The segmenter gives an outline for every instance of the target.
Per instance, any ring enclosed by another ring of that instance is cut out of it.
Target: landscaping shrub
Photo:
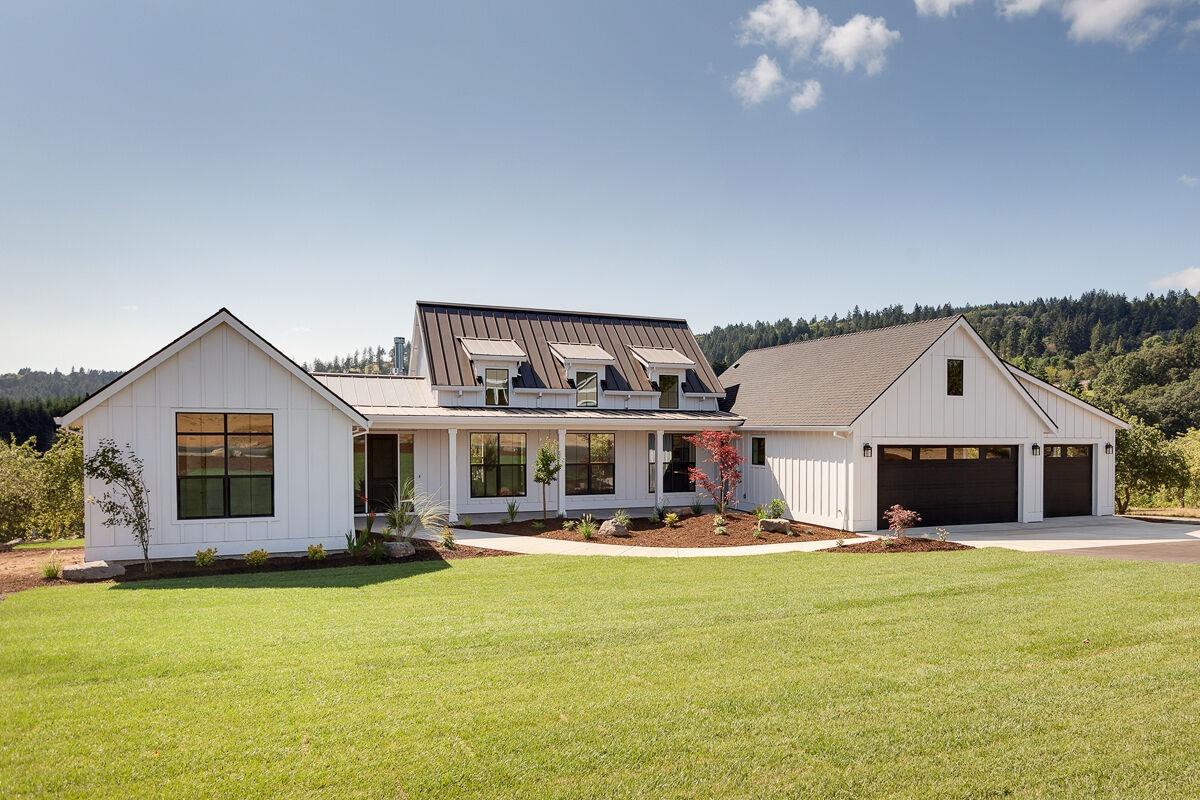
[[[454,549],[456,545],[454,536],[453,529],[449,527],[444,527],[439,540],[442,546],[447,549]]]
[[[726,519],[724,515],[718,513],[714,515],[713,520],[713,525],[714,529],[719,528],[724,528],[727,523]]]
[[[63,565],[57,550],[54,550],[42,565],[41,570],[42,578],[47,580],[60,579],[62,576]]]
[[[787,508],[785,501],[779,497],[771,500],[767,506],[767,510],[769,518],[776,519],[786,518]]]
[[[576,520],[564,518],[561,523],[561,529],[565,531],[574,531],[578,523]]]
[[[376,563],[380,563],[387,560],[388,555],[383,541],[379,539],[372,539],[368,547],[367,558],[369,562]]]
[[[895,537],[903,536],[905,531],[915,526],[921,522],[921,517],[917,512],[905,508],[898,504],[886,510],[883,515],[888,524],[889,529]]]
[[[632,523],[632,519],[625,509],[618,509],[614,514],[612,518],[616,524],[628,528]]]
[[[195,554],[195,565],[198,567],[208,567],[214,565],[217,559],[217,548],[209,547],[211,548],[198,549]]]
[[[650,522],[655,522],[662,523],[665,519],[667,512],[666,508],[660,505],[659,506],[655,506],[649,518]]]
[[[663,523],[668,527],[677,527],[680,521],[680,518],[678,514],[674,512],[667,512],[663,518]]]
[[[255,568],[263,566],[267,561],[270,555],[262,548],[249,551],[244,557],[245,563],[250,566]]]
[[[703,504],[698,496],[691,502],[690,509],[693,516],[701,516],[703,509]]]
[[[307,556],[309,560],[316,561],[324,560],[326,557],[326,552],[322,544],[316,543],[317,544],[312,544],[307,547]]]
[[[945,528],[939,527],[935,529],[935,534],[938,541],[943,542],[947,541],[948,533],[949,533]]]
[[[533,529],[537,530],[541,530],[545,527],[544,523],[540,520],[533,520],[530,524]]]
[[[577,530],[585,540],[591,540],[599,528],[594,518],[591,514],[584,514],[579,521]]]
[[[471,517],[466,515],[460,518],[460,525],[465,528],[470,529],[473,525],[473,521]]]
[[[512,499],[506,502],[506,515],[509,523],[515,523],[519,512],[520,506],[520,500]]]

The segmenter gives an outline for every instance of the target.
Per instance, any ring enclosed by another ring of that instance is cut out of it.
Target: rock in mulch
[[[0,552],[9,552],[13,550],[16,544],[20,543],[22,541],[19,539],[9,541],[5,542],[0,542]]]
[[[600,535],[620,537],[628,537],[629,533],[627,527],[619,523],[612,519],[608,519],[602,523],[599,530]]]
[[[385,550],[390,558],[399,559],[414,556],[416,552],[415,546],[410,541],[389,541],[384,543]]]
[[[791,533],[791,523],[785,519],[776,518],[774,519],[764,519],[759,522],[762,531],[767,532],[782,533],[787,534]]]
[[[106,580],[125,575],[125,570],[122,565],[105,561],[91,561],[72,565],[64,565],[62,572],[63,579],[73,581],[95,581]]]

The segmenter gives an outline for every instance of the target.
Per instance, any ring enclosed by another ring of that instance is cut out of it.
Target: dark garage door
[[[1092,447],[1088,445],[1056,445],[1044,447],[1044,517],[1053,517],[1090,515],[1092,511]]]
[[[887,527],[882,513],[896,503],[921,514],[923,525],[965,524],[1015,521],[1017,517],[1018,466],[1016,448],[1012,446],[932,446],[907,445],[881,447],[878,480],[878,522],[881,528]]]

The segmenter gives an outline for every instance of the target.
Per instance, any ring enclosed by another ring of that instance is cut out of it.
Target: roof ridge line
[[[963,314],[947,316],[896,324],[881,327],[823,336],[756,348],[747,351],[734,362],[737,363],[743,357],[748,354],[824,341],[827,341],[892,330],[937,322],[956,320],[963,317]]]
[[[417,300],[415,304],[418,308],[432,306],[440,307],[527,313],[584,317],[598,317],[616,319],[643,320],[677,323],[687,325],[687,320],[682,318],[614,313],[610,312],[588,311],[511,306],[477,304],[456,302]]]

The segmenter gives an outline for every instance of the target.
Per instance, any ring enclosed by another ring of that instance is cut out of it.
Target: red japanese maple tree
[[[713,500],[717,513],[724,514],[728,505],[735,501],[737,489],[742,477],[740,467],[745,461],[734,442],[742,437],[731,431],[706,430],[687,437],[687,441],[697,448],[705,451],[717,468],[717,475],[715,479],[707,474],[704,470],[694,467],[689,468],[689,479],[701,487]]]

